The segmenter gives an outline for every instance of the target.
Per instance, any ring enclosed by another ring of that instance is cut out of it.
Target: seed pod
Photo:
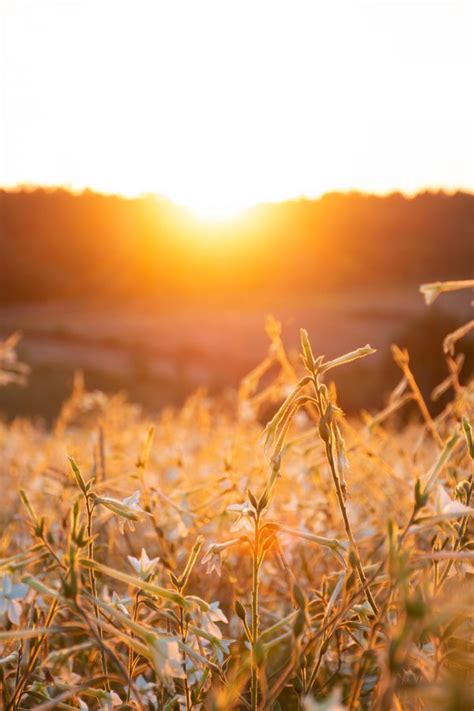
[[[414,494],[415,498],[415,506],[416,512],[422,508],[426,505],[428,498],[428,494],[421,491],[421,483],[419,479],[417,479],[415,485],[415,490]]]
[[[241,603],[239,602],[241,601],[236,600],[235,603],[235,611],[237,615],[242,621],[246,621],[246,613],[245,609]]]
[[[293,634],[295,638],[300,637],[303,633],[305,625],[305,614],[303,610],[299,610],[293,628]]]
[[[293,687],[295,691],[297,694],[301,694],[303,690],[304,689],[303,684],[299,677],[295,677],[293,681]]]
[[[319,430],[319,434],[322,440],[326,443],[328,443],[330,439],[330,428],[326,419],[325,415],[319,419],[319,424],[318,428]]]
[[[82,493],[85,495],[87,494],[87,489],[86,484],[77,465],[75,461],[72,457],[68,457],[70,464],[78,486]]]
[[[300,587],[295,583],[293,586],[293,596],[296,603],[301,610],[304,610],[306,606],[306,599],[304,594]]]
[[[253,507],[257,510],[258,506],[258,503],[256,498],[250,488],[249,488],[247,493],[248,495],[249,500]]]
[[[469,422],[466,417],[463,417],[462,424],[467,443],[470,456],[471,459],[474,459],[474,444],[472,432],[472,428]]]
[[[300,333],[301,345],[303,353],[303,359],[304,363],[308,370],[314,373],[315,366],[315,362],[310,343],[308,334],[305,329],[300,329]]]
[[[263,511],[266,507],[268,503],[269,497],[268,491],[266,489],[258,502],[257,511],[259,512]]]

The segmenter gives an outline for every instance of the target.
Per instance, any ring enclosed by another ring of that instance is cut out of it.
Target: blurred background
[[[418,291],[420,283],[472,277],[474,233],[474,67],[473,2],[463,0],[241,0],[237,3],[205,0],[0,0],[0,338],[21,330],[20,357],[32,367],[28,388],[9,387],[1,391],[0,412],[9,418],[29,414],[51,420],[71,386],[74,370],[83,369],[87,387],[125,392],[149,410],[180,402],[198,386],[215,393],[227,391],[266,354],[265,318],[270,314],[282,321],[284,342],[293,350],[300,325],[307,328],[318,353],[331,357],[371,342],[378,355],[337,374],[341,401],[347,412],[379,406],[399,375],[391,362],[389,346],[393,341],[411,350],[413,368],[426,394],[445,374],[441,337],[470,318],[470,295],[463,292],[444,295],[427,309]],[[459,344],[466,353],[463,378],[472,370],[472,338]]]
[[[378,351],[375,356],[338,373],[339,397],[347,411],[379,407],[399,376],[388,349],[392,341],[409,348],[414,372],[428,398],[431,389],[447,375],[441,346],[443,337],[468,319],[472,301],[468,292],[447,294],[427,308],[417,288],[424,281],[469,278],[473,263],[474,195],[424,192],[410,199],[399,194],[378,197],[356,193],[332,193],[315,200],[299,200],[256,207],[227,222],[203,222],[169,202],[151,196],[134,199],[59,190],[1,191],[2,241],[2,278],[0,282],[0,338],[20,329],[19,356],[33,368],[26,389],[12,385],[2,390],[1,410],[9,417],[34,414],[50,421],[71,389],[74,370],[82,369],[88,388],[123,392],[149,410],[180,403],[199,386],[214,394],[237,387],[241,377],[264,357],[268,346],[263,324],[270,313],[282,322],[284,339],[290,351],[297,346],[299,326],[308,328],[316,350],[330,358],[369,342]],[[473,344],[469,336],[460,343],[467,356],[462,376],[472,374]]]

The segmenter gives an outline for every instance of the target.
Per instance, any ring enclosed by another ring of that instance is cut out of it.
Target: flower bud
[[[304,610],[306,606],[306,599],[303,592],[299,586],[295,583],[293,587],[293,596],[296,603],[301,610]]]
[[[319,430],[319,434],[322,440],[326,443],[328,443],[330,439],[330,428],[326,419],[325,415],[319,419],[319,424],[318,428]]]
[[[303,690],[303,684],[299,677],[295,677],[293,681],[293,687],[295,691],[297,694],[301,694]]]
[[[300,609],[296,617],[293,628],[293,634],[295,638],[300,637],[303,633],[305,625],[306,620],[305,619],[305,615],[304,611]]]
[[[241,603],[240,601],[236,600],[235,603],[235,611],[237,615],[242,621],[246,621],[246,612],[244,607]]]

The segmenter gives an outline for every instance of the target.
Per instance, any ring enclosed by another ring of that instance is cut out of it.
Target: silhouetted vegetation
[[[303,200],[258,206],[232,222],[212,225],[201,223],[171,203],[148,196],[132,199],[90,193],[72,194],[64,190],[0,191],[1,270],[0,297],[3,303],[69,297],[91,298],[160,295],[177,297],[220,296],[237,299],[272,293],[308,293],[320,289],[388,286],[449,278],[467,278],[472,264],[472,240],[474,236],[474,194],[422,193],[411,199],[398,194],[382,197],[354,193],[325,195],[317,201]]]

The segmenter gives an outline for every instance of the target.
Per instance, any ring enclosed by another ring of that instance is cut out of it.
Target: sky
[[[259,202],[318,195],[328,190],[401,191],[410,193],[425,188],[474,189],[474,4],[470,2],[320,0],[149,0],[0,0],[0,184],[61,185],[134,195],[149,191],[164,195],[204,216],[224,216]]]

